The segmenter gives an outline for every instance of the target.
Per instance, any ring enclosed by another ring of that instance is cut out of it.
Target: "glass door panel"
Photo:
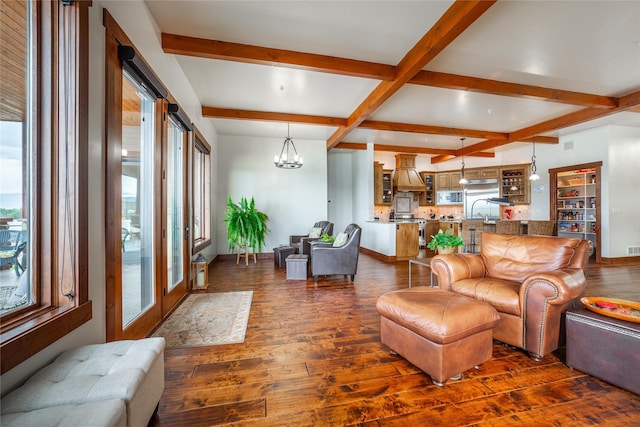
[[[169,292],[184,281],[184,261],[185,241],[183,237],[184,223],[184,176],[183,131],[170,120],[167,142],[167,172],[166,176],[167,190],[167,275]]]
[[[154,100],[132,79],[124,72],[123,79],[122,155],[122,312],[122,324],[124,328],[155,303],[154,298],[154,187]]]

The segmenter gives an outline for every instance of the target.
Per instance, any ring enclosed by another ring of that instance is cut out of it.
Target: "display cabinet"
[[[374,205],[391,205],[393,198],[393,187],[392,176],[393,170],[384,168],[383,164],[374,161]]]
[[[500,170],[500,196],[507,198],[515,204],[530,204],[530,183],[528,179],[528,175],[529,167],[524,165],[520,166],[515,166],[505,167]]]
[[[435,175],[436,174],[424,171],[419,173],[425,184],[425,191],[419,194],[419,206],[434,206],[436,201],[435,184]]]

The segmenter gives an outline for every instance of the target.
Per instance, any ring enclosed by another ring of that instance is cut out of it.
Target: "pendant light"
[[[459,181],[459,184],[463,185],[468,184],[468,180],[465,177],[465,169],[464,154],[462,155],[461,172],[461,177]],[[464,149],[464,143],[465,137],[461,138],[460,137],[462,145],[462,149]]]
[[[537,173],[537,169],[535,159],[536,159],[535,152],[535,140],[533,143],[533,154],[531,158],[532,162],[531,167],[531,175],[529,176],[529,180],[531,181],[535,181],[540,179],[540,177]]]
[[[303,160],[302,157],[298,155],[295,145],[293,141],[289,135],[290,125],[288,122],[287,127],[287,137],[284,141],[280,156],[276,155],[274,157],[274,165],[279,168],[288,169],[294,169],[301,168],[303,164]],[[290,154],[291,149],[292,153]]]

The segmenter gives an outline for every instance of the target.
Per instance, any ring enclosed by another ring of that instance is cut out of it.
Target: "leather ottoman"
[[[566,314],[566,361],[568,366],[594,376],[640,395],[640,324],[607,317],[580,307],[568,310]]]
[[[431,376],[435,385],[443,386],[447,379],[456,376],[473,367],[477,368],[492,357],[493,343],[493,329],[499,319],[498,313],[490,304],[455,293],[423,286],[389,292],[378,298],[376,307],[381,316],[381,342]]]

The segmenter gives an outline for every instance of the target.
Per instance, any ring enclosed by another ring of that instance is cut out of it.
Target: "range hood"
[[[400,191],[423,192],[425,191],[425,183],[415,168],[415,162],[416,154],[396,154],[396,167],[393,178],[393,185],[394,191]]]

